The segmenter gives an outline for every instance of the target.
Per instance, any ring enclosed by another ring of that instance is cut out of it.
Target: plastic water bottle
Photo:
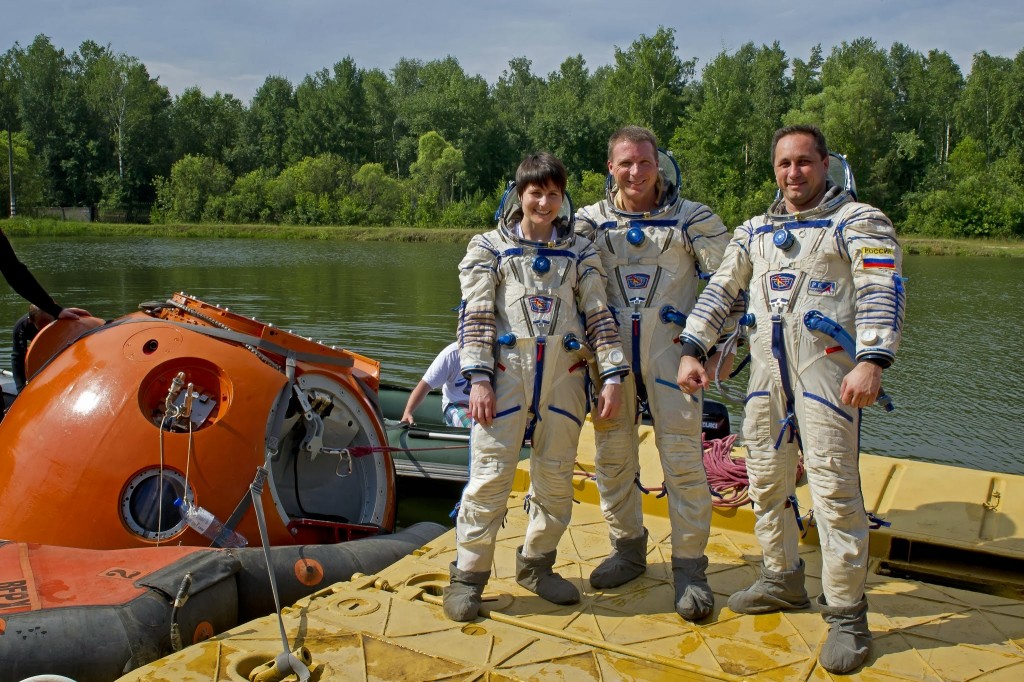
[[[247,546],[247,539],[236,531],[226,528],[224,524],[205,508],[190,503],[186,503],[179,498],[174,502],[186,523],[197,532],[210,539],[219,547],[232,548],[239,548]]]

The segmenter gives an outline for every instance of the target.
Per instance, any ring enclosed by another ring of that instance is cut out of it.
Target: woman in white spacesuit
[[[524,437],[532,442],[528,529],[516,557],[517,583],[553,603],[570,604],[579,601],[578,587],[552,572],[558,542],[571,519],[572,477],[579,435],[587,410],[588,362],[596,362],[599,383],[596,412],[611,417],[621,405],[620,377],[629,371],[605,297],[606,280],[598,254],[589,241],[573,235],[571,206],[565,194],[566,170],[554,155],[538,152],[524,158],[498,210],[498,229],[473,237],[460,267],[462,302],[458,332],[462,372],[471,381],[470,408],[473,420],[470,479],[462,495],[457,521],[457,556],[450,568],[450,584],[443,593],[445,615],[456,621],[472,620],[478,615],[483,589],[490,575],[497,533],[503,519]]]

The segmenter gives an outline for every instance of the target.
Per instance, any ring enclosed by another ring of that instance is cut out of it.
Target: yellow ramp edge
[[[709,581],[717,599],[712,616],[697,624],[685,622],[674,612],[668,525],[664,499],[645,496],[646,523],[651,537],[646,575],[621,587],[605,591],[593,591],[585,577],[611,549],[592,479],[578,479],[573,521],[559,546],[555,570],[581,588],[582,603],[563,607],[548,603],[515,584],[513,556],[525,533],[524,497],[528,486],[528,462],[523,462],[500,537],[482,616],[472,623],[453,623],[444,617],[439,598],[455,554],[454,530],[374,576],[359,576],[330,587],[285,609],[284,620],[292,647],[306,646],[312,654],[311,680],[380,681],[405,680],[598,680],[833,680],[815,661],[827,629],[815,609],[756,616],[736,615],[725,606],[729,595],[753,582],[760,560],[749,507],[716,512],[708,549]],[[842,679],[871,681],[1024,680],[1024,604],[1019,593],[998,595],[895,577],[893,547],[913,566],[915,546],[953,548],[982,568],[1004,562],[1013,569],[1022,554],[1024,477],[992,474],[911,461],[863,455],[865,504],[893,525],[874,532],[868,588],[869,622],[875,640],[866,665]],[[282,652],[277,618],[266,616],[128,674],[123,680],[246,680],[249,672]],[[820,557],[812,530],[801,545],[811,596],[820,593]],[[659,471],[649,438],[644,446],[645,485],[660,486]],[[580,469],[592,467],[593,439],[587,429],[580,450]],[[950,572],[975,572],[951,560]],[[810,500],[801,486],[800,496],[806,510]]]

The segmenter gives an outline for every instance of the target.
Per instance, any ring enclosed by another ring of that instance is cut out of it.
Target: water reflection
[[[459,296],[457,270],[464,245],[292,241],[119,238],[115,239],[17,239],[14,248],[56,298],[65,305],[80,305],[108,319],[135,309],[141,301],[164,298],[178,289],[327,343],[340,345],[382,361],[383,380],[413,386],[436,353],[454,337]],[[1024,312],[1024,261],[1010,259],[931,257],[907,257],[904,272],[909,277],[906,331],[897,363],[886,373],[885,382],[899,409],[889,414],[875,408],[866,411],[862,436],[864,451],[1024,474],[1024,461],[1011,446],[1024,435],[1024,402],[1017,394],[1024,380],[1018,326]],[[12,327],[27,305],[7,287],[0,287],[0,319]],[[0,331],[0,353],[10,354],[11,335]],[[732,393],[743,393],[740,382]],[[732,409],[735,425],[740,413]]]

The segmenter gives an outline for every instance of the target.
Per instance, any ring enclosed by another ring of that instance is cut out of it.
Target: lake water
[[[454,338],[459,294],[457,268],[465,246],[431,244],[141,238],[51,239],[12,239],[19,256],[61,305],[85,307],[98,317],[113,318],[133,310],[143,301],[166,299],[174,291],[182,291],[241,313],[381,360],[383,381],[413,386],[438,351]],[[1024,436],[1024,375],[1020,326],[1024,316],[1024,260],[1014,259],[910,256],[905,260],[908,296],[905,332],[897,363],[885,373],[885,387],[898,406],[892,414],[873,408],[865,412],[861,449],[868,452],[1024,475],[1024,456],[1018,448]],[[7,287],[0,287],[0,320],[11,327],[28,305]],[[1,333],[0,351],[6,359],[10,351],[10,333]],[[732,408],[734,431],[739,425],[739,409]],[[742,380],[732,393],[743,394]]]

